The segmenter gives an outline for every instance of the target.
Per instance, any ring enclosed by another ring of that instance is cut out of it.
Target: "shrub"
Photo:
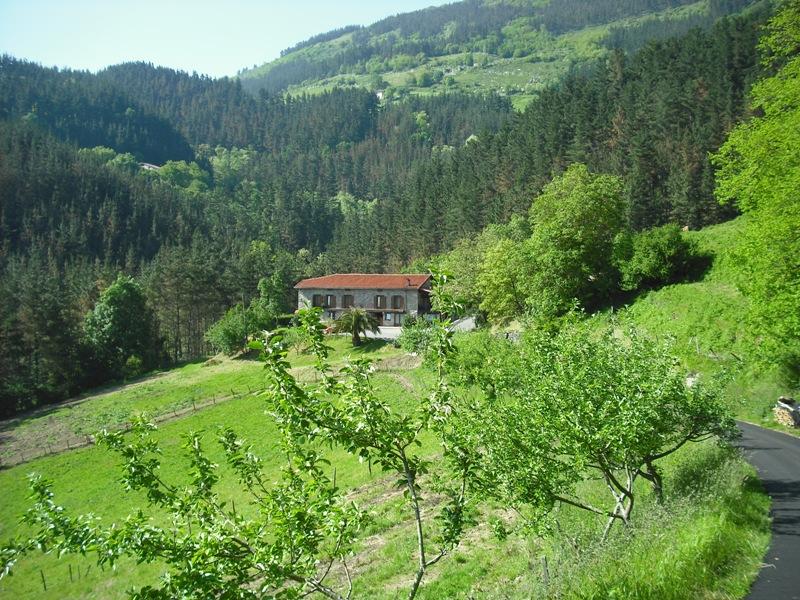
[[[213,324],[205,334],[205,338],[215,350],[231,355],[244,350],[250,337],[261,331],[274,328],[280,317],[280,313],[282,309],[280,295],[280,279],[277,274],[270,278],[261,278],[258,286],[260,295],[252,300],[249,307],[245,308],[242,304],[238,304],[229,310],[220,320]]]
[[[240,303],[232,308],[218,321],[211,326],[205,335],[206,340],[210,343],[213,348],[226,354],[231,355],[245,347],[247,343],[248,330],[247,319],[247,312]]]
[[[302,328],[298,327],[290,327],[282,330],[283,341],[289,349],[299,354],[308,352],[310,345],[310,338]]]
[[[499,373],[504,371],[503,365],[506,360],[510,359],[514,351],[513,343],[507,339],[496,336],[485,330],[458,335],[455,339],[458,351],[452,355],[447,365],[449,374],[452,380],[464,386],[481,385],[486,389],[492,385],[483,374],[487,372]]]
[[[617,236],[614,243],[614,259],[621,276],[621,288],[627,291],[655,287],[680,280],[689,274],[693,257],[697,254],[696,244],[682,236],[679,226],[674,223],[636,233],[625,232]]]
[[[128,379],[136,377],[143,373],[143,361],[137,356],[133,355],[128,357],[123,367],[122,372],[124,379]]]
[[[416,352],[422,354],[426,352],[433,338],[433,329],[431,324],[424,318],[414,316],[405,318],[401,333],[398,339],[399,346],[408,352]]]

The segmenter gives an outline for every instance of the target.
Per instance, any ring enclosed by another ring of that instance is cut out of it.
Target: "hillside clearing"
[[[126,384],[118,385],[85,395],[63,404],[48,407],[0,423],[0,465],[13,465],[26,462],[36,457],[89,445],[94,435],[104,428],[111,430],[124,427],[134,415],[144,414],[158,422],[175,419],[222,402],[250,395],[263,386],[263,366],[259,361],[249,358],[233,359],[222,357],[204,363],[197,362],[164,372],[154,374]],[[334,350],[332,357],[334,365],[343,364],[350,355],[370,354],[379,370],[406,370],[418,366],[419,359],[402,355],[402,351],[380,341],[374,341],[358,349],[353,349],[344,337],[333,337],[330,342]],[[301,380],[303,370],[311,364],[311,359],[301,352],[293,352],[292,361]]]
[[[758,359],[759,338],[753,336],[747,320],[748,302],[737,287],[736,244],[747,222],[746,216],[685,235],[697,241],[700,252],[712,257],[711,265],[700,281],[670,285],[641,295],[633,303],[613,314],[620,326],[635,326],[660,339],[671,338],[674,342],[674,349],[687,369],[706,378],[725,372],[730,377],[727,392],[732,408],[739,418],[763,426],[798,435],[798,430],[785,427],[775,422],[771,409],[780,395],[795,396],[799,391],[782,384],[776,370]]]
[[[540,536],[525,528],[523,520],[507,508],[482,503],[476,506],[482,524],[469,530],[462,545],[427,577],[419,597],[550,597],[579,598],[588,590],[620,589],[625,597],[685,597],[689,589],[694,597],[737,598],[745,593],[767,542],[766,499],[753,480],[752,471],[740,458],[709,443],[685,448],[666,463],[667,505],[659,508],[644,481],[640,487],[641,507],[631,530],[616,529],[607,543],[598,542],[602,518],[562,505]],[[414,552],[413,527],[404,499],[387,478],[337,448],[326,453],[336,467],[337,482],[350,491],[349,497],[367,508],[371,516],[351,559],[357,577],[355,597],[392,598],[407,588],[410,577],[409,561]],[[104,449],[93,447],[44,458],[0,473],[0,500],[6,508],[0,521],[0,534],[6,539],[27,530],[13,521],[27,507],[25,474],[32,469],[53,480],[56,500],[74,513],[90,509],[106,522],[119,520],[144,502],[141,493],[124,493],[117,481],[117,459]],[[231,426],[251,442],[264,460],[268,478],[275,478],[280,461],[276,429],[259,396],[249,394],[164,424],[156,435],[164,451],[161,476],[170,481],[185,481],[188,464],[180,448],[182,437],[190,431],[204,431],[209,458],[220,464],[220,496],[239,501],[237,487],[218,447],[210,441],[219,425]],[[113,573],[95,569],[90,558],[33,555],[21,561],[12,577],[0,582],[0,595],[18,598],[122,597],[126,589],[156,582],[161,568],[159,564],[134,565],[124,560]],[[377,372],[373,378],[380,397],[402,413],[409,395],[425,395],[431,374],[419,367],[401,372]],[[600,501],[606,493],[601,482],[587,482],[582,493],[592,502]],[[402,364],[405,358],[379,346],[371,353],[389,355],[387,369]],[[509,528],[523,527],[510,535],[499,535],[492,523],[498,519]],[[430,438],[424,442],[421,453],[432,458],[440,451]],[[422,508],[426,513],[441,501],[436,493],[428,493]],[[236,502],[243,515],[253,510],[245,502]],[[548,558],[548,577],[543,576],[541,557]],[[672,537],[654,534],[672,530]],[[707,566],[697,570],[698,561]]]

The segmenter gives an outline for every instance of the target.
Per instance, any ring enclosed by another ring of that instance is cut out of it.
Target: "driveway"
[[[396,340],[399,336],[402,330],[402,327],[379,327],[379,332],[377,333],[367,332],[366,337],[371,339]]]
[[[772,499],[772,539],[766,555],[763,560],[764,564],[748,596],[747,600],[800,600],[800,439],[783,433],[739,422],[742,437],[738,444],[742,449],[746,458],[757,470],[766,491]]]

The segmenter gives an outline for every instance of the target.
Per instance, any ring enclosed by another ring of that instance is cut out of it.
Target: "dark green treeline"
[[[378,245],[365,264],[392,268],[447,249],[462,236],[525,211],[544,185],[573,162],[583,162],[596,172],[620,175],[624,180],[630,220],[636,230],[674,222],[694,229],[732,217],[733,208],[720,206],[713,197],[714,173],[707,155],[719,147],[735,124],[745,116],[747,90],[758,74],[756,44],[763,15],[758,13],[745,18],[725,18],[709,32],[695,30],[682,37],[649,44],[631,58],[618,51],[603,63],[571,74],[563,83],[543,93],[499,133],[474,140],[454,151],[434,153],[430,160],[415,171],[401,198],[384,198],[369,212],[345,220],[335,234],[330,253],[345,255],[355,240],[374,239]]]

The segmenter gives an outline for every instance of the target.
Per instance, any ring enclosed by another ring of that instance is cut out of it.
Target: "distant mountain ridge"
[[[740,11],[755,2],[748,0],[466,0],[388,17],[366,27],[350,26],[317,35],[282,52],[279,59],[238,73],[244,88],[253,91],[312,93],[338,86],[356,86],[382,91],[389,97],[411,93],[436,93],[454,88],[464,91],[494,91],[511,96],[521,96],[516,104],[524,104],[534,93],[559,79],[573,64],[598,58],[615,46],[634,50],[650,40],[681,34],[694,27],[708,28],[720,17]]]

